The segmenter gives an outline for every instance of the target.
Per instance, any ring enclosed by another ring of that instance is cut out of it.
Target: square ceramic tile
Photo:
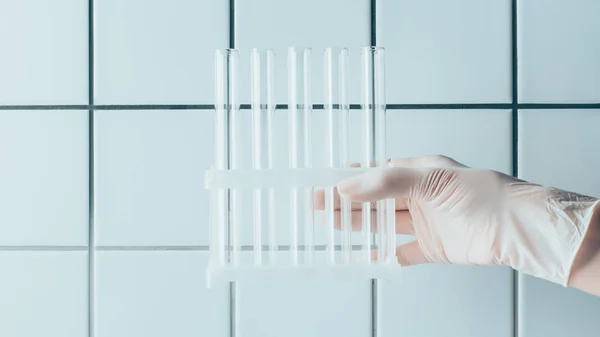
[[[576,0],[567,2],[556,0],[528,0],[518,2],[518,51],[519,73],[519,101],[527,103],[594,103],[600,101],[600,65],[598,61],[600,53],[600,46],[597,42],[600,38],[600,23],[597,19],[600,8],[600,2],[593,0]]]
[[[592,155],[596,148],[595,141],[596,127],[600,121],[600,110],[568,110],[520,110],[519,115],[519,176],[527,180],[533,180],[541,184],[548,185],[598,197],[600,197],[600,181],[596,179],[597,169],[600,165],[600,157]],[[575,170],[577,174],[573,174]]]
[[[97,111],[95,117],[95,224],[97,245],[200,245],[208,243],[208,194],[203,187],[204,171],[213,163],[214,147],[214,112],[210,110],[174,110],[168,111],[149,110],[145,111]]]
[[[441,336],[461,336],[476,337],[480,336],[501,337],[513,337],[513,289],[512,284],[513,276],[510,269],[498,267],[477,267],[450,265],[421,265],[402,268],[402,284],[396,285],[381,283],[379,300],[380,320],[379,332],[381,337],[410,336],[418,337]]]
[[[377,5],[377,44],[386,47],[387,73],[387,103],[498,103],[511,102],[511,0],[490,1],[468,0],[445,1],[441,0],[409,1],[378,0]]]
[[[304,279],[293,282],[279,282],[275,280],[267,280],[259,282],[244,282],[237,284],[236,296],[238,317],[237,330],[240,336],[256,336],[269,337],[282,336],[297,337],[312,336],[317,337],[336,336],[363,337],[371,335],[371,280],[363,280],[325,281],[317,279]],[[246,253],[245,259],[251,259],[251,253]]]
[[[388,157],[412,157],[428,155],[443,155],[448,156],[470,167],[493,169],[511,175],[512,163],[512,115],[510,110],[387,110],[387,151]]]
[[[278,84],[275,96],[277,103],[287,103],[287,47],[312,48],[311,65],[312,73],[311,81],[313,102],[322,103],[324,96],[323,73],[324,47],[350,47],[350,58],[349,77],[360,79],[359,48],[370,45],[370,5],[368,0],[345,1],[341,0],[320,1],[316,0],[294,1],[265,0],[267,1],[236,1],[236,48],[240,49],[240,85],[246,88],[249,84],[250,68],[250,48],[272,49],[276,52],[275,63],[275,80]],[[358,102],[360,97],[357,86],[350,86],[348,99]],[[244,102],[250,102],[250,90],[240,93],[240,99]]]
[[[600,119],[600,110],[521,110],[519,116],[519,170],[521,178],[539,183],[593,196],[600,197],[600,182],[597,178],[597,173],[600,168],[600,157],[593,155],[597,150],[595,136]],[[547,336],[552,337],[571,335],[586,337],[597,336],[600,326],[596,313],[600,311],[600,299],[574,289],[567,288],[529,276],[520,275],[519,290],[520,336],[527,337]]]
[[[212,104],[214,95],[213,52],[214,48],[226,48],[228,44],[228,2],[221,0],[198,1],[190,0],[160,1],[128,0],[103,0],[94,2],[94,58],[95,104]]]
[[[424,265],[403,268],[401,286],[382,285],[380,296],[381,336],[403,335],[421,337],[443,335],[470,337],[485,336],[512,337],[512,270],[499,267],[478,267],[435,265]],[[511,166],[511,112],[503,110],[388,110],[387,149],[390,157],[409,157],[440,154],[449,156],[468,166],[493,169],[510,174]],[[415,237],[398,236],[398,245],[413,241]],[[482,317],[481,312],[489,312]]]
[[[2,41],[2,51],[0,55],[0,104],[15,105],[26,105],[87,104],[88,100],[88,2],[77,0],[59,0],[55,1],[35,0],[5,1],[0,3],[0,41]]]
[[[236,138],[232,143],[232,164],[234,168],[252,169],[253,160],[252,115],[252,110],[241,110],[238,121],[239,125],[235,132]],[[274,149],[273,160],[275,168],[290,168],[290,139],[289,110],[282,109],[275,112],[275,117],[273,137]],[[314,109],[311,114],[312,121],[310,133],[312,137],[311,146],[312,167],[325,168],[328,160],[326,149],[327,121],[327,111],[322,109]],[[289,189],[275,189],[275,207],[277,245],[288,245],[292,242],[291,237],[291,198]],[[239,190],[237,194],[239,199],[237,209],[239,222],[238,226],[241,243],[245,245],[253,245],[254,241],[253,202],[254,195],[252,190]],[[361,135],[364,129],[361,110],[350,110],[349,114],[350,136],[350,162],[360,162],[364,156],[365,147]],[[315,244],[322,245],[327,243],[329,227],[325,226],[324,217],[324,212],[317,211],[315,215]],[[299,205],[299,223],[302,228],[308,219],[302,211],[307,209],[303,197],[305,192],[301,190]],[[299,161],[302,166],[304,153],[302,125],[299,125]],[[263,203],[262,210],[265,220],[269,210],[267,201],[268,196],[266,190],[262,197]],[[337,123],[336,132],[333,137],[336,141],[334,151],[337,161],[340,155],[337,128]],[[262,239],[265,245],[268,241],[267,223],[264,222],[262,228]],[[298,233],[299,244],[305,244],[305,235],[302,229]],[[362,244],[360,233],[353,236],[354,244]],[[340,235],[336,231],[336,240],[339,245]],[[339,111],[335,111],[335,121],[339,116]]]
[[[88,159],[88,111],[67,111],[13,111],[0,111],[0,157],[3,163],[0,167],[0,232],[0,245],[88,245]]]
[[[0,335],[15,337],[58,336],[65,337],[88,337],[88,283],[87,252],[75,252],[71,251],[47,252],[2,251],[0,255],[0,264],[2,268],[2,276],[0,280],[0,313],[2,320],[0,327]]]
[[[546,336],[551,337],[575,336],[588,337],[596,337],[600,328],[600,323],[596,314],[600,308],[600,299],[589,294],[573,289],[564,287],[528,276],[519,275],[519,313],[520,319],[519,336],[530,337]]]
[[[228,285],[206,289],[204,269],[208,260],[208,252],[180,251],[164,251],[122,252],[98,251],[96,255],[95,290],[95,306],[94,310],[95,328],[94,335],[98,337],[152,337],[175,336],[185,337],[204,336],[224,337],[229,336],[229,289]]]

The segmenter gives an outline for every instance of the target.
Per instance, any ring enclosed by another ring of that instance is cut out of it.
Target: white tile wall
[[[27,111],[5,110],[0,113],[0,245],[25,245],[73,245],[86,246],[88,241],[88,112],[76,110],[62,111]]]
[[[250,65],[248,52],[250,48],[273,49],[277,54],[276,81],[280,84],[281,90],[276,90],[276,102],[287,103],[287,86],[286,77],[287,47],[313,48],[312,67],[319,71],[314,73],[312,80],[314,102],[323,103],[323,78],[319,73],[323,65],[323,47],[346,47],[351,49],[353,53],[350,60],[352,66],[350,76],[360,79],[360,65],[357,51],[362,47],[370,45],[369,22],[369,0],[354,0],[350,1],[338,0],[321,1],[317,0],[293,1],[262,0],[260,1],[238,1],[236,9],[236,48],[240,48],[242,57],[240,61],[240,86],[249,84]],[[358,104],[358,86],[353,86],[348,97]],[[240,93],[242,102],[249,102],[250,97],[249,92]]]
[[[432,265],[403,268],[402,286],[382,284],[380,298],[381,336],[396,336],[401,334],[409,336],[484,336],[505,337],[512,336],[512,279],[513,275],[511,270],[503,268]],[[448,155],[468,166],[490,168],[507,173],[511,171],[511,112],[503,110],[388,110],[387,148],[391,158],[441,154]],[[398,244],[410,242],[415,238],[399,236]]]
[[[241,336],[256,336],[267,337],[284,336],[295,337],[312,336],[316,337],[339,336],[347,336],[351,337],[370,336],[371,330],[371,282],[353,280],[333,281],[300,280],[293,282],[279,282],[275,280],[267,280],[259,283],[240,283],[236,292],[238,303],[239,320],[238,329]],[[242,259],[251,261],[252,256],[251,252]],[[281,253],[277,258],[283,260],[287,254]],[[324,254],[317,254],[316,259],[325,258]]]
[[[2,51],[0,53],[0,104],[14,105],[18,104],[25,105],[87,104],[88,98],[88,1],[74,0],[58,0],[54,1],[36,0],[25,0],[21,1],[0,1],[0,42]]]
[[[519,170],[522,178],[535,181],[546,185],[579,192],[591,196],[600,197],[600,180],[596,178],[600,169],[600,157],[596,155],[597,149],[593,135],[597,134],[597,127],[600,123],[600,110],[521,110],[519,116]],[[590,296],[577,290],[566,288],[528,276],[521,275],[519,281],[520,337],[535,337],[540,336],[555,337],[569,335],[587,337],[597,336],[600,326],[597,314],[600,310],[600,298]]]
[[[518,2],[518,15],[519,101],[526,103],[595,103],[600,101],[600,64],[598,60],[600,53],[600,45],[594,41],[600,40],[600,26],[597,19],[600,12],[600,2],[593,0],[576,0],[567,2],[558,0],[527,0]]]
[[[214,143],[214,112],[210,110],[157,110],[129,111],[97,111],[95,117],[95,224],[97,245],[208,245],[208,198],[203,185],[203,172],[213,163]]]
[[[94,95],[96,104],[212,104],[214,96],[212,86],[214,82],[213,67],[213,49],[218,48],[226,48],[228,40],[228,8],[226,0],[206,0],[202,1],[188,0],[160,1],[130,0],[102,0],[94,2]]]
[[[70,337],[83,337],[88,336],[88,287],[87,252],[67,251],[51,252],[1,251],[0,256],[0,266],[2,266],[2,277],[0,277],[0,313],[2,324],[0,324],[0,335],[15,337],[53,336]]]
[[[442,154],[449,156],[470,167],[487,168],[510,174],[512,166],[511,151],[511,112],[507,110],[387,110],[387,152],[389,157],[409,157]]]
[[[148,337],[179,336],[183,337],[206,336],[222,337],[229,336],[229,304],[228,285],[206,289],[204,270],[208,260],[208,252],[178,251],[130,252],[108,251],[96,252],[96,261],[94,323],[94,335],[98,337]]]
[[[510,0],[481,1],[477,0],[424,0],[420,1],[400,0],[377,0],[378,11],[377,43],[386,47],[388,63],[386,75],[388,87],[388,102],[401,103],[504,103],[511,101],[511,23]]]
[[[147,336],[255,336],[371,336],[374,329],[382,336],[510,337],[566,336],[597,336],[599,299],[521,275],[514,290],[512,272],[504,268],[425,265],[405,269],[401,285],[378,284],[376,322],[372,323],[372,289],[369,281],[334,282],[248,283],[205,290],[204,270],[208,257],[208,200],[203,188],[203,171],[213,162],[214,111],[191,105],[213,103],[213,48],[228,48],[231,39],[246,57],[249,47],[272,48],[277,52],[277,103],[286,103],[286,47],[313,47],[313,70],[322,67],[322,47],[352,47],[351,76],[359,78],[358,47],[370,45],[373,38],[387,50],[387,103],[392,104],[425,104],[416,110],[389,110],[388,143],[391,157],[445,154],[469,165],[511,173],[518,138],[518,169],[522,178],[594,195],[600,194],[594,136],[600,117],[599,19],[600,5],[596,0],[524,0],[514,1],[442,0],[260,1],[26,0],[0,2],[0,267],[0,335],[12,337]],[[516,26],[518,97],[521,103],[550,103],[541,110],[520,110],[518,125],[511,125],[513,102],[513,30]],[[287,167],[287,119],[282,109],[277,114],[276,165]],[[97,107],[90,122],[87,110],[90,69],[93,76],[93,99],[97,105],[145,105],[142,109]],[[359,116],[353,114],[353,154],[357,160],[361,151]],[[316,74],[312,77],[313,102],[323,103],[323,78]],[[589,104],[583,110],[550,110],[555,103]],[[249,60],[242,57],[240,79],[242,86],[249,81]],[[323,131],[323,111],[316,110],[313,131]],[[315,144],[315,164],[321,167],[324,158],[319,140]],[[358,80],[350,90],[350,101],[359,103]],[[241,242],[251,244],[251,228],[245,225]],[[454,109],[469,103],[482,103],[482,109]],[[279,231],[281,245],[287,243],[287,227]],[[88,241],[96,250],[88,267]],[[88,41],[90,13],[93,19],[92,41]],[[250,103],[247,91],[241,94],[242,103]],[[279,215],[286,218],[285,197]],[[250,164],[248,147],[241,153]],[[240,136],[248,146],[250,134]],[[17,105],[38,105],[33,110]],[[511,22],[515,8],[517,23]],[[91,222],[95,233],[87,233]],[[70,105],[59,111],[57,105]],[[88,167],[91,154],[94,166]]]

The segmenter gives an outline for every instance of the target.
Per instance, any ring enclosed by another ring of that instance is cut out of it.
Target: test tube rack
[[[276,53],[272,50],[250,49],[249,66],[249,88],[240,84],[240,50],[233,49],[215,50],[215,162],[205,173],[205,186],[210,194],[210,259],[207,269],[207,283],[256,280],[314,277],[331,277],[397,280],[401,272],[396,258],[395,199],[390,199],[355,205],[336,194],[335,186],[343,179],[388,165],[385,149],[385,106],[384,51],[382,47],[360,47],[358,67],[350,68],[349,50],[345,48],[325,48],[321,56],[324,94],[322,108],[315,109],[313,102],[313,49],[289,47],[287,51],[287,105],[276,105],[275,90],[285,86],[276,84]],[[275,120],[283,113],[288,121],[283,134],[288,142],[287,165],[276,167],[275,162],[279,141],[274,134],[282,128]],[[320,125],[324,135],[315,152],[314,119],[318,113],[326,121]],[[358,140],[363,145],[358,164],[351,165],[352,150],[349,143]],[[348,87],[358,83],[360,90],[360,104],[350,104]],[[360,133],[350,131],[350,111],[359,114]],[[240,104],[240,94],[249,89],[250,104]],[[315,193],[320,193],[323,209],[315,210]],[[321,166],[314,164],[316,152],[324,152]],[[350,69],[356,70],[360,66],[360,76],[350,76]],[[248,139],[239,139],[244,132],[252,136]],[[324,223],[316,226],[319,219]]]

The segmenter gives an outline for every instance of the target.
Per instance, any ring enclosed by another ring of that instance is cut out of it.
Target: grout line
[[[519,105],[518,86],[518,40],[517,14],[518,10],[517,5],[517,0],[511,0],[511,34],[512,84],[512,101],[513,105],[512,114],[512,172],[513,176],[518,177],[519,173],[518,153],[519,137],[519,121],[518,116],[519,112],[519,108],[525,108],[526,104]],[[512,309],[513,313],[512,326],[513,337],[519,337],[519,273],[513,269],[512,274],[512,286],[513,290]]]
[[[237,284],[234,282],[229,282],[229,333],[230,337],[235,337],[238,335],[237,330],[238,310],[237,301]],[[235,35],[236,23],[235,19],[236,17],[236,5],[235,0],[229,0],[229,48],[234,49],[236,45],[236,33]],[[226,156],[227,154],[227,168],[230,168],[231,152],[231,146],[229,130],[230,130],[230,117],[228,112],[226,121],[227,133]],[[227,105],[230,106],[231,101],[229,95],[230,90],[229,85],[229,70],[230,68],[228,64],[227,69]],[[227,196],[227,201],[228,217],[232,216],[230,207],[231,203],[231,195],[228,189]],[[227,223],[228,229],[227,234],[228,246],[231,247],[231,237],[230,218]],[[231,262],[231,254],[228,254],[228,261]]]
[[[89,214],[88,225],[88,337],[95,337],[95,252],[94,248],[95,242],[95,207],[94,164],[94,94],[95,90],[94,85],[95,81],[94,74],[94,0],[88,0],[88,210]]]
[[[519,104],[515,104],[517,109],[537,109],[541,110],[546,109],[600,109],[600,103],[523,103]]]
[[[236,48],[235,39],[236,36],[235,31],[236,27],[235,23],[235,0],[229,0],[229,39],[228,43],[230,49],[234,49]]]
[[[512,153],[511,158],[512,156],[512,174],[515,178],[519,176],[519,172],[518,168],[519,164],[518,162],[519,132],[519,109],[512,109],[511,124],[512,122],[512,150],[511,148]]]
[[[378,283],[377,279],[372,279],[371,283],[371,337],[378,337]],[[376,29],[377,23],[376,0],[370,0],[370,28],[371,46],[377,46],[377,38]],[[371,132],[372,136],[372,147],[371,152],[373,155],[372,159],[375,159],[374,155],[376,148],[376,121],[373,113],[371,117],[372,121],[372,128]],[[374,232],[372,235],[372,246],[375,246],[376,241]],[[371,84],[373,94],[375,93],[374,87],[375,85],[375,80],[373,75],[373,81]],[[374,107],[375,101],[374,95],[370,104]],[[374,62],[371,66],[372,73],[374,74]]]
[[[517,26],[517,0],[512,0],[511,3],[511,57],[512,89],[512,103],[515,108],[518,108],[519,101],[518,92],[519,92],[518,87],[518,50],[517,39],[518,35]]]
[[[323,110],[325,109],[324,104],[313,104],[312,107],[313,110]],[[276,108],[277,110],[288,109],[288,104],[276,104]],[[359,110],[361,109],[361,105],[359,104],[350,104],[349,107],[352,110]],[[251,105],[249,104],[240,104],[240,109],[243,110],[249,110],[251,109]],[[333,108],[339,108],[339,104],[333,104]],[[304,108],[303,107],[303,106],[299,104],[296,106]]]
[[[87,252],[89,247],[85,246],[29,246],[22,246],[0,246],[0,251],[83,251]]]
[[[377,46],[377,34],[376,26],[377,22],[376,17],[376,0],[370,0],[370,45],[373,46]]]
[[[134,104],[130,105],[96,105],[92,107],[95,110],[214,110],[214,105],[212,104],[152,104]]]
[[[0,105],[0,110],[90,110],[90,105]]]
[[[426,109],[437,110],[486,109],[534,109],[538,110],[559,109],[571,109],[575,110],[582,109],[600,109],[600,103],[522,103],[518,104],[510,103],[436,103],[428,104],[403,103],[399,104],[386,104],[386,110],[422,110]],[[214,110],[214,105],[210,104],[202,104],[184,105],[180,104],[162,105],[139,104],[123,105],[96,105],[90,104],[88,105],[0,105],[0,110],[97,110],[200,110]],[[361,104],[350,104],[350,110],[361,110]],[[319,110],[324,109],[324,104],[313,104],[313,110]],[[288,104],[277,104],[276,109],[288,109]],[[241,104],[240,108],[245,110],[250,108],[250,104]]]
[[[387,104],[385,109],[398,110],[408,110],[412,109],[416,110],[427,109],[446,109],[450,110],[457,109],[511,109],[514,105],[510,103],[465,103],[467,104],[459,103],[452,103],[450,104]]]
[[[0,105],[0,110],[214,110],[214,104],[165,104],[164,105],[158,104],[135,104],[113,105],[95,105],[92,103],[85,105]],[[90,87],[93,91],[93,86],[90,82]],[[93,100],[92,96],[89,100]]]
[[[519,164],[518,160],[519,144],[519,120],[518,116],[520,111],[516,108],[512,110],[512,174],[515,178],[519,176]],[[512,270],[512,277],[513,299],[513,336],[518,337],[519,323],[519,274],[516,270]]]

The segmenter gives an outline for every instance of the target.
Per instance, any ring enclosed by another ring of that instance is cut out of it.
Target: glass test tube
[[[297,73],[298,63],[298,56],[295,48],[288,48],[288,97],[289,119],[289,168],[294,169],[299,168],[299,155],[298,114],[297,83],[298,71]],[[290,193],[290,225],[291,245],[290,249],[291,253],[291,263],[295,266],[298,262],[298,188],[292,188]]]
[[[302,104],[303,108],[303,113],[304,167],[307,168],[312,168],[312,108],[311,85],[311,71],[312,67],[311,62],[312,49],[303,49],[303,100]],[[314,204],[313,197],[314,189],[311,187],[304,189],[305,197],[305,264],[311,264],[314,259]]]
[[[273,158],[274,154],[274,114],[276,107],[274,99],[274,75],[275,53],[271,50],[267,50],[266,55],[266,68],[267,108],[267,166],[270,170],[274,168],[274,162]],[[269,188],[268,193],[268,220],[269,242],[269,255],[271,264],[276,264],[276,254],[277,244],[276,239],[275,188]]]
[[[348,54],[348,49],[342,49],[338,57],[338,80],[340,119],[340,163],[345,167],[349,166],[349,149],[350,145],[349,130],[349,106],[347,100],[347,77],[349,65]],[[351,260],[352,247],[351,234],[352,234],[351,221],[351,204],[346,198],[340,198],[340,213],[342,234],[341,232],[342,243],[341,247],[342,253],[342,261],[349,264]]]
[[[363,158],[360,165],[364,167],[369,167],[374,158],[374,141],[373,137],[374,129],[374,124],[372,106],[373,89],[372,72],[372,66],[371,47],[366,47],[361,50],[362,93],[363,134],[364,152]],[[362,236],[364,241],[364,245],[362,253],[366,264],[371,264],[371,205],[368,201],[362,204]]]
[[[375,101],[379,118],[378,142],[380,145],[379,150],[380,166],[384,167],[389,165],[386,152],[386,144],[387,140],[386,131],[386,117],[385,62],[385,48],[377,48],[375,51],[375,69],[374,73],[375,79]],[[395,221],[396,207],[394,198],[385,200],[385,229],[384,234],[381,239],[381,245],[385,245],[385,263],[391,263],[396,262],[396,232]]]
[[[214,169],[221,170],[227,169],[227,126],[226,103],[226,71],[225,66],[226,60],[226,56],[223,50],[215,50],[215,110],[216,114],[215,137],[215,164]],[[225,251],[226,247],[225,234],[227,214],[226,205],[226,195],[225,190],[220,189],[211,193],[211,248],[215,262],[221,265],[225,265]]]
[[[252,49],[251,56],[251,98],[252,120],[252,163],[253,169],[257,170],[262,169],[262,140],[263,133],[262,126],[263,122],[261,104],[261,78],[260,74],[261,70],[260,63],[261,60],[259,51],[256,49]],[[262,264],[262,188],[254,188],[253,204],[254,208],[253,212],[254,244],[254,262],[257,266]]]
[[[227,106],[230,125],[229,129],[230,159],[230,169],[235,169],[239,168],[239,158],[240,154],[239,147],[239,120],[240,106],[238,102],[238,73],[239,55],[238,51],[234,49],[227,50],[228,88]],[[230,254],[230,263],[236,266],[239,262],[239,253],[240,249],[239,240],[239,194],[236,188],[230,189],[230,226],[229,230],[231,251]]]
[[[300,167],[300,160],[304,161],[302,167],[307,168],[312,168],[312,142],[311,127],[312,121],[311,80],[310,76],[311,64],[311,49],[303,49],[300,57],[298,48],[290,47],[288,51],[288,96],[289,104],[290,168],[295,169]],[[304,227],[305,239],[305,263],[312,263],[314,256],[314,225],[313,188],[303,188],[302,192],[305,203],[303,211],[305,223]],[[291,231],[292,245],[291,250],[292,264],[298,264],[298,240],[299,192],[298,188],[293,188],[291,192]],[[303,153],[302,158],[299,150],[302,142]],[[301,87],[302,95],[298,93]],[[301,75],[302,81],[298,80]],[[299,130],[303,131],[301,135]]]
[[[324,55],[324,86],[325,90],[324,95],[325,99],[324,103],[324,107],[327,114],[326,131],[325,130],[326,138],[325,160],[327,168],[334,168],[335,164],[334,159],[334,109],[334,89],[333,72],[334,68],[333,51],[331,48],[326,48]],[[334,201],[334,191],[333,187],[327,187],[324,192],[325,194],[325,203],[324,207],[325,215],[325,225],[328,231],[328,242],[327,246],[329,263],[335,263],[335,229],[334,222],[335,218]]]
[[[385,95],[384,76],[384,48],[374,47],[371,49],[372,67],[372,75],[373,95],[372,99],[374,116],[376,125],[375,128],[375,154],[376,164],[379,168],[387,166],[386,147]],[[388,249],[388,242],[387,238],[389,225],[387,216],[388,200],[377,201],[377,238],[377,258],[378,262],[382,262],[387,261]],[[395,210],[395,207],[390,210]]]

